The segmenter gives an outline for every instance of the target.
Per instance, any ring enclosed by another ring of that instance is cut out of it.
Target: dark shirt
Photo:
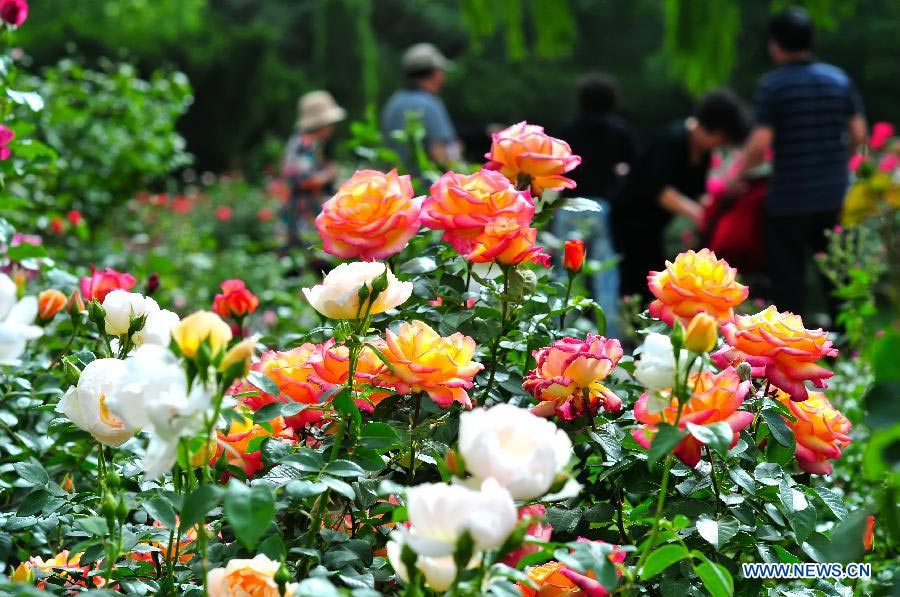
[[[787,64],[765,75],[760,81],[755,100],[755,120],[757,125],[771,127],[774,133],[773,148],[774,152],[773,173],[766,202],[767,212],[777,215],[802,215],[838,210],[842,205],[848,183],[848,122],[852,116],[863,113],[862,102],[852,82],[840,68],[820,62],[803,61]]]
[[[688,131],[683,120],[668,125],[662,133],[634,164],[627,179],[613,204],[613,225],[618,244],[626,244],[632,241],[645,242],[661,245],[661,233],[674,215],[659,204],[659,197],[664,188],[670,186],[689,198],[697,200],[706,191],[706,180],[710,165],[710,154],[706,152],[696,164],[691,160]],[[641,230],[641,239],[632,239],[631,234],[624,231]]]
[[[596,116],[583,114],[577,117],[560,131],[560,137],[569,143],[574,154],[582,156],[582,164],[568,175],[578,184],[570,195],[610,199],[616,190],[621,178],[615,171],[616,166],[621,163],[632,165],[635,159],[636,150],[630,129],[624,119],[614,114]]]

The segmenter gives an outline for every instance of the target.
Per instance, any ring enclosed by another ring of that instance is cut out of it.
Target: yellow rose
[[[258,337],[254,336],[243,340],[228,350],[224,356],[219,366],[219,370],[224,373],[228,371],[235,363],[244,362],[242,373],[237,377],[241,378],[245,377],[251,368],[252,360],[255,350],[257,338]]]
[[[715,347],[717,338],[717,331],[718,325],[716,319],[704,312],[699,312],[691,320],[686,330],[684,344],[685,348],[696,353],[703,353],[708,352]]]
[[[195,357],[200,346],[204,339],[208,342],[213,355],[223,350],[232,338],[231,328],[217,315],[208,311],[198,311],[182,319],[172,332],[172,337],[185,357],[191,358]]]

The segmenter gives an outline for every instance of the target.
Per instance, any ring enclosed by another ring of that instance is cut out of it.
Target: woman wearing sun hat
[[[287,227],[287,243],[289,247],[299,245],[299,229],[310,226],[318,212],[323,199],[328,193],[336,171],[334,164],[326,160],[324,153],[325,144],[334,134],[335,125],[346,117],[346,111],[338,105],[330,93],[322,89],[305,93],[298,101],[298,118],[295,132],[288,141],[284,154],[281,173],[287,184],[290,192],[283,211],[283,218]]]

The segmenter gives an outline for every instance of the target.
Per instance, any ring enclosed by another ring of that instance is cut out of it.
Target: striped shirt
[[[787,64],[761,78],[755,101],[755,119],[758,126],[772,127],[774,134],[774,154],[773,173],[766,205],[767,211],[775,215],[800,215],[840,210],[848,183],[848,122],[851,117],[863,112],[862,102],[852,82],[841,69],[825,63],[804,61]]]

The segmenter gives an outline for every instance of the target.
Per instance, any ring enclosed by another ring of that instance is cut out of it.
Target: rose
[[[211,353],[214,355],[225,349],[232,338],[231,328],[217,315],[208,311],[198,311],[182,319],[172,330],[171,335],[184,356],[191,358],[195,357],[201,345],[204,341],[208,343]]]
[[[722,333],[729,346],[724,347],[710,357],[720,368],[745,359],[752,367],[752,374],[756,377],[765,377],[775,386],[791,395],[791,399],[799,402],[807,399],[808,393],[804,382],[810,379],[815,387],[822,388],[827,387],[825,381],[834,373],[815,364],[820,358],[837,356],[838,352],[832,345],[827,333],[821,329],[811,330],[804,328],[801,316],[785,312],[779,312],[773,305],[755,315],[739,316],[734,321],[723,326]]]
[[[61,291],[54,289],[49,289],[41,292],[38,296],[38,319],[43,322],[48,322],[66,305],[67,297]]]
[[[409,573],[401,558],[403,547],[408,545],[417,555],[416,567],[423,573],[426,582],[436,591],[443,591],[449,588],[456,576],[457,569],[453,557],[457,542],[464,532],[469,532],[477,551],[498,549],[511,534],[517,523],[517,512],[510,494],[492,478],[481,483],[480,491],[461,486],[442,483],[428,483],[410,488],[407,497],[407,509],[410,525],[393,532],[387,546],[389,561],[400,578],[408,582]]]
[[[566,270],[576,273],[582,269],[585,259],[585,245],[584,241],[576,239],[569,239],[564,244],[564,256],[563,265]]]
[[[890,123],[884,122],[878,122],[873,125],[872,132],[870,138],[870,148],[877,150],[884,146],[887,141],[894,135],[894,127]]]
[[[27,341],[40,337],[43,333],[40,327],[33,325],[38,312],[38,300],[33,296],[27,296],[17,301],[17,287],[15,282],[4,273],[0,273],[0,365],[7,364],[18,364],[20,356],[24,353]]]
[[[70,295],[66,304],[66,309],[70,316],[74,316],[86,310],[84,302],[79,291],[75,290]]]
[[[226,373],[230,372],[238,378],[244,378],[249,372],[252,365],[252,358],[256,349],[257,337],[253,336],[245,339],[233,346],[226,352],[221,361],[218,368],[220,372]]]
[[[622,407],[621,399],[601,383],[610,373],[624,354],[619,341],[588,333],[584,341],[569,337],[554,341],[551,345],[534,351],[536,366],[525,378],[522,388],[532,393],[539,403],[531,412],[548,417],[555,414],[566,421],[588,413],[592,416],[602,407],[609,412],[618,412]]]
[[[672,387],[675,382],[676,363],[670,336],[656,333],[650,333],[646,337],[639,350],[640,356],[635,368],[634,375],[635,379],[651,391],[657,391]]]
[[[370,347],[364,347],[358,355],[354,374],[354,400],[360,409],[371,413],[380,401],[394,393],[390,391],[372,390],[374,386],[385,387],[391,384],[381,376],[385,370],[384,364]],[[349,347],[342,345],[336,346],[334,339],[329,339],[326,343],[317,345],[315,352],[310,356],[309,364],[314,373],[313,378],[320,381],[320,385],[330,388],[346,385],[349,378]],[[366,389],[364,393],[359,390]]]
[[[259,304],[259,299],[245,287],[243,280],[234,279],[222,282],[220,286],[222,293],[215,295],[213,304],[212,311],[223,318],[240,319],[255,311]]]
[[[751,387],[750,381],[741,381],[735,369],[730,367],[717,374],[707,371],[690,375],[687,386],[693,388],[691,396],[682,409],[678,425],[679,429],[685,429],[688,423],[699,425],[709,425],[720,422],[728,423],[733,435],[729,448],[738,442],[739,433],[753,421],[754,413],[738,410]],[[678,402],[669,389],[661,393],[669,402],[660,413],[650,412],[647,407],[650,392],[643,393],[636,403],[634,409],[635,420],[645,424],[643,428],[633,430],[632,434],[636,442],[645,448],[649,448],[658,424],[662,422],[674,425],[678,411]],[[674,448],[673,452],[685,465],[694,468],[700,460],[702,442],[689,434]]]
[[[375,315],[396,307],[403,303],[411,296],[413,283],[399,281],[384,263],[353,262],[339,265],[326,275],[322,283],[311,288],[302,288],[303,293],[314,309],[326,317],[334,319],[359,319],[368,314]],[[376,283],[385,285],[382,291],[375,293]],[[360,298],[361,290],[367,298]],[[372,295],[377,295],[372,301]]]
[[[0,0],[0,20],[10,25],[17,27],[21,26],[27,18],[29,7],[26,0]],[[1,157],[0,159],[5,159]]]
[[[261,597],[283,597],[275,578],[280,566],[279,562],[271,560],[264,554],[257,554],[253,559],[235,559],[229,560],[225,567],[214,568],[208,572],[206,581],[208,597],[242,597],[246,596]],[[285,586],[284,597],[291,597],[297,593],[297,583],[292,583]]]
[[[129,331],[132,319],[147,318],[151,313],[159,311],[159,307],[155,300],[137,293],[133,293],[118,289],[108,293],[102,303],[105,314],[105,329],[108,334],[115,336],[126,335]]]
[[[139,428],[150,432],[150,441],[145,452],[143,467],[148,478],[156,478],[171,469],[176,460],[178,446],[181,438],[193,436],[201,430],[204,424],[204,415],[210,407],[214,389],[195,380],[189,391],[184,369],[176,358],[167,348],[150,344],[145,344],[136,349],[125,361],[127,368],[120,385],[107,398],[107,404],[111,412],[131,428]]]
[[[544,564],[528,568],[526,572],[528,578],[538,587],[536,591],[526,584],[518,584],[523,597],[558,597],[584,595],[591,597],[604,597],[610,594],[595,578],[593,570],[583,574],[557,561],[551,561]],[[623,564],[627,553],[614,546],[606,555],[607,559],[615,565]],[[593,546],[606,545],[601,541],[592,541],[578,536],[577,543]],[[616,566],[617,576],[621,577],[621,570]]]
[[[519,500],[529,500],[536,499],[546,494],[573,455],[571,439],[552,423],[536,416],[524,409],[507,404],[499,404],[489,409],[479,409],[463,413],[460,417],[459,430],[459,449],[467,468],[479,482],[492,477],[509,491],[513,498]]]
[[[146,343],[162,346],[169,346],[172,331],[178,324],[180,320],[176,313],[162,309],[148,313],[143,327],[132,335],[132,340],[137,347]]]
[[[119,388],[125,376],[127,367],[124,361],[111,358],[102,358],[90,362],[81,373],[77,385],[69,388],[58,405],[58,409],[78,427],[89,433],[100,443],[109,446],[119,446],[134,435],[135,429],[127,425],[121,420],[111,414],[106,403],[106,398]]]
[[[462,255],[468,255],[475,247],[475,240],[483,234],[486,228],[497,220],[513,221],[520,227],[528,227],[534,215],[535,206],[528,192],[517,191],[502,174],[487,169],[469,175],[447,172],[431,186],[430,194],[424,201],[421,214],[421,223],[431,229],[443,231],[442,240],[448,243]]]
[[[227,434],[217,430],[217,440],[219,451],[211,464],[224,457],[227,463],[242,470],[248,478],[252,477],[263,468],[261,444],[256,441],[254,451],[250,452],[250,443],[257,438],[272,438],[296,444],[294,430],[286,426],[283,416],[278,416],[266,422],[268,427],[253,423],[252,417],[246,417],[238,421],[233,421]]]
[[[341,258],[355,258],[365,260],[383,259],[400,252],[420,228],[419,217],[423,197],[414,198],[414,192],[409,175],[399,176],[395,168],[386,174],[372,170],[360,170],[339,187],[337,194],[325,203],[315,221],[326,252]]]
[[[0,161],[8,159],[12,154],[11,150],[8,148],[8,144],[15,138],[15,132],[5,125],[0,124]],[[0,0],[1,3],[4,0]]]
[[[564,141],[547,135],[542,127],[528,124],[523,121],[492,135],[492,150],[485,156],[489,161],[485,167],[492,170],[498,170],[515,184],[529,184],[533,194],[540,195],[546,190],[559,190],[576,188],[575,182],[561,175],[572,170],[581,163],[581,157],[573,155],[569,145]]]
[[[507,218],[499,218],[485,225],[484,232],[473,240],[472,249],[465,255],[466,259],[475,263],[495,262],[507,265],[515,265],[527,260],[538,262],[543,262],[550,257],[542,253],[542,247],[535,247],[537,229],[529,227],[523,227],[514,220]]]
[[[807,400],[800,402],[794,402],[786,392],[778,391],[778,400],[790,409],[796,421],[785,420],[786,424],[793,432],[796,440],[795,457],[801,469],[809,473],[824,475],[832,473],[832,466],[829,461],[840,457],[843,449],[852,441],[849,435],[851,423],[841,412],[834,408],[822,392],[810,391]]]
[[[718,336],[718,325],[715,319],[706,313],[700,312],[695,315],[691,320],[685,333],[684,344],[685,348],[696,353],[707,353],[715,347]]]
[[[473,377],[484,368],[482,364],[472,361],[477,346],[473,339],[458,332],[443,338],[425,322],[417,321],[401,323],[396,332],[387,329],[386,339],[377,344],[394,370],[383,374],[382,378],[402,394],[426,392],[435,403],[444,408],[448,407],[455,401],[470,409],[473,405],[466,390],[473,387]]]
[[[533,504],[519,508],[518,514],[519,520],[528,520],[530,523],[526,530],[526,535],[543,542],[547,542],[551,539],[553,527],[549,523],[542,521],[546,513],[546,506],[539,504]],[[522,546],[509,553],[502,561],[505,565],[515,568],[522,558],[541,549],[540,546],[534,543],[524,543]]]
[[[91,266],[91,276],[81,278],[80,287],[81,293],[86,301],[96,300],[102,303],[108,293],[116,289],[129,290],[135,285],[136,281],[132,275],[125,273],[121,273],[109,268],[103,271],[97,271]]]
[[[677,319],[686,325],[695,314],[705,312],[721,323],[732,320],[734,316],[733,309],[747,298],[750,289],[736,281],[737,270],[729,266],[726,261],[717,259],[715,253],[703,248],[700,252],[689,251],[679,254],[673,262],[666,261],[666,269],[660,272],[651,272],[648,276],[648,287],[656,298],[648,307],[651,315],[672,325]]]

